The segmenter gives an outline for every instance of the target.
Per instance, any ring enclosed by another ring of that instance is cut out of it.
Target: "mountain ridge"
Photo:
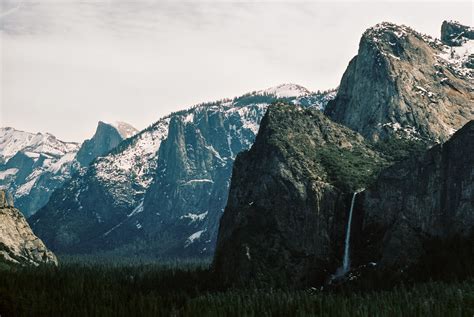
[[[212,252],[217,230],[217,222],[226,199],[227,181],[230,177],[231,165],[237,153],[251,145],[258,130],[259,121],[269,104],[278,98],[273,95],[251,92],[240,97],[196,105],[185,110],[172,113],[121,143],[106,155],[93,161],[89,167],[81,169],[77,175],[60,190],[55,193],[49,203],[38,215],[28,219],[34,229],[54,250],[64,252],[87,252],[84,250],[111,250],[118,248],[125,254],[129,248],[136,250],[134,239],[149,240],[151,236],[156,236],[152,240],[160,241],[155,227],[161,227],[161,221],[168,223],[165,227],[172,239],[168,239],[168,247],[154,245],[162,256],[174,256],[178,254],[188,254],[192,256],[204,256]],[[176,190],[173,205],[186,207],[180,202],[190,195],[182,185],[197,178],[201,167],[203,174],[214,175],[206,188],[205,183],[194,181],[185,186],[203,191],[201,197],[208,197],[206,191],[221,188],[213,194],[220,203],[215,204],[205,198],[199,203],[204,210],[194,210],[192,206],[188,210],[170,211],[169,217],[159,218],[160,210],[167,207],[165,203],[154,205],[151,192],[168,192],[161,188],[164,179],[168,179],[167,184]],[[320,109],[330,98],[330,92],[309,94],[299,97],[283,98],[288,101]],[[195,167],[178,172],[181,168],[165,169],[171,162]],[[64,215],[64,224],[54,223],[48,216],[56,213]],[[166,152],[163,147],[172,140],[185,140],[181,147],[171,146]],[[199,230],[204,234],[198,239],[189,237],[197,237]],[[101,200],[93,199],[100,192]],[[79,230],[75,222],[83,224]],[[79,243],[87,240],[86,246]],[[173,171],[173,176],[165,176]],[[191,222],[186,219],[196,219]]]

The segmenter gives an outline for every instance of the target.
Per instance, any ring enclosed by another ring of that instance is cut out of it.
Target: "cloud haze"
[[[110,121],[119,120],[128,122],[141,129],[172,111],[188,107],[196,103],[234,96],[286,82],[298,83],[312,90],[336,87],[349,61],[356,53],[360,36],[365,29],[381,21],[389,21],[409,25],[422,32],[438,37],[441,23],[445,19],[453,19],[472,25],[472,2],[299,2],[293,1],[231,2],[223,1],[201,2],[151,2],[91,1],[83,2],[61,1],[23,1],[1,0],[1,100],[0,125],[31,131],[48,131],[63,139],[79,141],[91,136],[98,120]]]

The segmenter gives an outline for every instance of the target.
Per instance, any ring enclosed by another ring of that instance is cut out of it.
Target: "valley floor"
[[[12,316],[309,316],[474,316],[474,280],[455,282],[434,282],[422,283],[411,286],[398,286],[390,290],[365,292],[344,291],[332,292],[322,292],[315,290],[223,290],[216,286],[205,265],[193,263],[171,263],[164,265],[151,264],[131,265],[123,264],[115,265],[74,263],[67,261],[59,267],[21,268],[12,269],[2,268],[0,272],[0,313],[1,317]]]

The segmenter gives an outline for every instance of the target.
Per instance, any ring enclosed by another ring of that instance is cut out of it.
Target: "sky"
[[[25,1],[17,0],[0,0],[0,127],[9,126],[29,132],[50,132],[62,140],[80,142],[93,135],[98,121],[126,121],[140,130],[173,111],[184,109],[198,103],[236,96],[285,83],[296,83],[314,91],[337,87],[349,60],[356,55],[360,37],[365,29],[383,21],[408,25],[421,32],[438,38],[442,21],[446,19],[473,26],[473,1],[462,2],[402,1],[251,1],[145,1],[95,0],[83,1],[61,0]]]

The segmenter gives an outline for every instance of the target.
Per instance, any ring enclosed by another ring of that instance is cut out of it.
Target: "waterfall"
[[[355,202],[356,196],[358,192],[357,191],[353,193],[349,215],[347,226],[345,242],[344,251],[343,264],[341,272],[340,271],[341,275],[345,275],[349,270],[350,266],[350,241],[351,227],[353,210]]]

